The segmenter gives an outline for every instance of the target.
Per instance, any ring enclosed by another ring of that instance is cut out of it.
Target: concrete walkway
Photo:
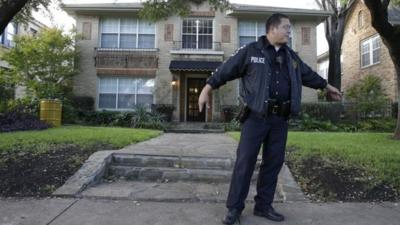
[[[198,189],[204,194],[209,187],[193,184],[187,184],[189,188],[178,189],[186,185],[169,183],[157,185],[146,183],[120,181],[115,183],[105,183],[86,189],[80,197],[34,199],[30,198],[20,199],[9,198],[0,200],[0,225],[123,225],[127,224],[148,225],[191,225],[195,224],[204,225],[221,224],[221,219],[225,213],[224,194],[216,201],[177,201],[178,198],[186,195],[190,198],[191,190]],[[277,210],[286,216],[286,221],[282,223],[275,223],[252,215],[252,202],[248,200],[246,208],[239,224],[249,224],[326,225],[381,225],[398,225],[400,220],[400,207],[398,203],[325,203],[319,204],[308,201],[301,192],[285,165],[279,176],[277,192],[279,201],[274,203]],[[126,147],[116,152],[143,154],[189,156],[225,157],[234,159],[237,143],[232,138],[225,134],[173,134],[169,133],[145,142]],[[154,189],[143,198],[136,198],[135,185],[149,186]],[[249,194],[249,199],[253,197],[254,191]],[[109,154],[114,150],[98,154]],[[225,184],[220,190],[228,188]],[[186,194],[184,189],[189,190]]]
[[[221,225],[221,219],[225,212],[224,205],[219,203],[214,204],[202,203],[167,203],[101,200],[79,199],[64,199],[55,198],[51,199],[25,199],[21,200],[13,199],[0,199],[0,225],[7,225]],[[325,203],[321,204],[300,202],[276,203],[275,208],[286,216],[286,220],[281,223],[272,222],[252,215],[252,205],[248,205],[242,215],[240,225],[266,225],[270,224],[293,225],[398,225],[400,220],[400,207],[398,203],[381,203],[377,204],[367,203]]]

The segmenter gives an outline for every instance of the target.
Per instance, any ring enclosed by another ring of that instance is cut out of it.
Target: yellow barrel
[[[50,124],[51,124],[55,127],[57,127],[61,126],[62,105],[60,100],[53,100],[47,99],[45,100],[41,100],[40,103],[40,120],[45,121]]]

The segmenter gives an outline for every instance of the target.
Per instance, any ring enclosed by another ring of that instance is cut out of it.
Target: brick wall
[[[371,17],[369,11],[361,1],[357,1],[355,7],[351,12],[345,28],[345,32],[342,47],[343,62],[342,89],[346,92],[347,89],[357,81],[361,79],[368,74],[372,74],[381,77],[382,79],[383,88],[388,96],[394,101],[398,95],[396,88],[396,83],[394,66],[390,57],[388,50],[385,45],[381,41],[380,63],[365,68],[361,68],[360,51],[361,42],[366,39],[371,37],[377,34],[376,30],[371,25]],[[358,23],[358,18],[360,11],[362,11],[364,18],[363,26],[360,27]]]

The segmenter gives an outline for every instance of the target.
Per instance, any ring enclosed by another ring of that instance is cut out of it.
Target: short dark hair
[[[284,18],[288,19],[290,18],[286,15],[281,13],[275,13],[273,14],[267,19],[266,24],[266,33],[268,33],[270,28],[272,27],[276,27],[277,26],[281,23],[281,19]]]

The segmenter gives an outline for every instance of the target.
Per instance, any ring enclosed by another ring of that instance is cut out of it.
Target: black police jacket
[[[266,36],[260,36],[258,41],[250,43],[241,47],[227,60],[214,71],[212,76],[207,79],[207,83],[215,90],[227,82],[237,78],[241,78],[240,95],[251,110],[260,113],[265,113],[268,107],[269,92],[269,88],[271,80],[272,66],[273,61],[268,55],[265,46],[265,40]],[[315,89],[327,87],[327,81],[321,77],[302,61],[298,55],[291,49],[285,45],[281,47],[286,50],[287,63],[290,81],[291,116],[298,115],[300,111],[301,107],[302,85]]]

